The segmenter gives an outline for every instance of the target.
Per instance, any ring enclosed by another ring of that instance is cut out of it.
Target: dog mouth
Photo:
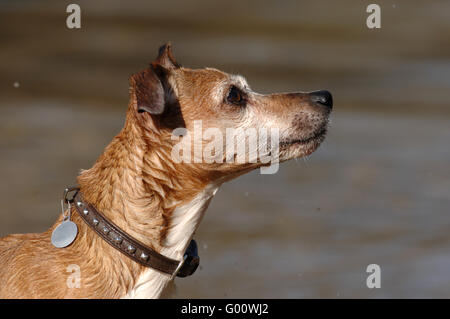
[[[296,139],[285,141],[280,142],[280,147],[284,148],[287,147],[294,145],[307,145],[313,142],[321,141],[325,136],[327,132],[327,127],[328,126],[324,125],[311,136],[307,138],[303,139]]]

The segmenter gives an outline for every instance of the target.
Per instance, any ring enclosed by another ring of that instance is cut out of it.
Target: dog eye
[[[232,86],[229,91],[227,98],[227,101],[230,103],[238,105],[241,105],[245,103],[245,98],[244,100],[243,94],[236,86]]]

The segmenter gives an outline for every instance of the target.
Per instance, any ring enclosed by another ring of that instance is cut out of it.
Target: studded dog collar
[[[140,264],[170,275],[172,279],[176,276],[180,277],[184,277],[192,275],[199,265],[199,259],[196,241],[191,240],[189,246],[184,255],[183,260],[180,261],[168,258],[141,243],[129,235],[101,214],[91,204],[84,202],[81,192],[79,188],[69,188],[65,190],[64,200],[70,204],[74,204],[76,210],[84,221],[104,240],[113,247],[131,259]],[[67,194],[71,192],[75,192],[71,200],[67,198]]]

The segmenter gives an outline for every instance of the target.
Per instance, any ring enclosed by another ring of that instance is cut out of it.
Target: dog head
[[[228,74],[213,68],[197,69],[185,68],[178,64],[172,54],[170,44],[165,44],[160,50],[157,58],[148,68],[132,76],[130,80],[131,90],[131,111],[135,114],[139,124],[145,131],[150,143],[158,143],[170,149],[171,157],[164,160],[180,163],[180,158],[174,159],[174,147],[177,155],[182,148],[184,164],[199,172],[233,176],[274,162],[260,160],[264,156],[269,156],[279,162],[308,155],[315,151],[325,137],[328,123],[328,118],[332,108],[332,95],[327,91],[267,94],[260,94],[253,91],[242,76]],[[229,147],[230,142],[244,144],[243,148],[238,146]],[[228,137],[234,132],[234,137]]]

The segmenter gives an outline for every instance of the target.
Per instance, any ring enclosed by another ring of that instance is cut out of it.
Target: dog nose
[[[332,96],[330,92],[325,90],[322,90],[318,91],[314,91],[309,93],[311,101],[325,106],[331,109],[332,109],[333,103],[333,101]]]

